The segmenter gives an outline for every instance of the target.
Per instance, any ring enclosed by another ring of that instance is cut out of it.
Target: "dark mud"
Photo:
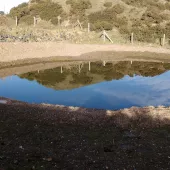
[[[72,107],[56,106],[46,104],[42,105],[29,104],[2,98],[1,101],[7,101],[6,104],[0,104],[0,169],[6,170],[7,169],[30,169],[42,170],[69,169],[123,169],[169,169],[170,165],[170,119],[170,108],[159,107],[159,108],[150,107],[146,108],[134,108],[117,111],[109,111],[92,109],[76,108]]]

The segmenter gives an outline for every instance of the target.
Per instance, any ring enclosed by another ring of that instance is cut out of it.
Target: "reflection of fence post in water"
[[[79,65],[79,74],[81,72],[80,63]]]
[[[61,75],[63,72],[63,67],[61,65]]]
[[[91,71],[91,62],[89,60],[89,71]]]
[[[88,33],[90,33],[90,23],[88,23]]]
[[[103,65],[105,68],[106,62],[106,61],[103,61]]]

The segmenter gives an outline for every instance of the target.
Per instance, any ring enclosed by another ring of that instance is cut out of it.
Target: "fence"
[[[103,38],[103,41],[105,44],[106,40],[106,39],[110,41],[112,44],[113,42],[113,41],[106,31],[104,30],[103,29],[101,36],[99,36]],[[163,34],[159,41],[161,46],[165,46],[166,44],[166,40],[168,41],[168,44],[170,44],[170,39],[166,39],[166,35],[164,34]],[[133,45],[134,45],[134,41],[135,37],[134,33],[132,32],[129,38],[130,39],[130,43]],[[81,23],[78,19],[76,23],[75,23],[74,27],[78,26],[82,31],[83,29],[83,28]],[[34,28],[37,24],[38,19],[37,17],[33,17]],[[90,33],[91,31],[91,26],[89,22],[87,25],[87,32]],[[58,16],[58,25],[61,26],[61,18],[62,17]],[[16,26],[18,26],[19,22],[17,15],[16,18]]]

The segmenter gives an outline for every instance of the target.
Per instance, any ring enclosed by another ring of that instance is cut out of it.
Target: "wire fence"
[[[156,39],[155,38],[155,42],[158,42],[156,43],[162,46],[169,45],[170,45],[170,38],[166,37],[166,34],[163,34],[163,35]],[[140,42],[139,41],[139,40],[137,41],[135,36],[136,36],[133,32],[129,35],[124,36],[125,41],[132,44],[133,46],[136,42]],[[86,28],[83,28],[83,27],[80,21],[78,19],[75,24],[74,23],[73,27],[79,27],[81,31],[82,30],[84,29],[88,31],[86,32],[89,33],[91,32],[91,25],[92,24],[88,23]],[[114,42],[111,37],[106,31],[107,30],[103,30],[100,36],[103,40],[104,44],[106,41],[106,40],[110,41],[112,43]],[[38,18],[34,16],[33,19],[33,23],[34,27],[37,25],[39,18]],[[58,16],[58,26],[61,27],[61,18],[62,17]],[[19,21],[17,15],[16,17],[16,26],[20,25],[19,24]],[[154,38],[151,35],[152,39]],[[146,42],[144,41],[140,41],[141,42]]]

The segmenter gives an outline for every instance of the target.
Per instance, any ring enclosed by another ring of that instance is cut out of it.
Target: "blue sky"
[[[5,7],[5,11],[8,12],[9,12],[12,7],[16,6],[21,3],[26,2],[28,2],[28,0],[0,0],[0,11],[4,11],[4,7]]]

